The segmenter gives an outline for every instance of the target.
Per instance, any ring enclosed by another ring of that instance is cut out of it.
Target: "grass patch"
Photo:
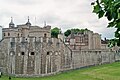
[[[102,66],[98,66],[87,68],[76,70],[74,70],[66,72],[52,76],[43,77],[37,78],[14,78],[13,76],[11,80],[120,80],[120,62],[114,62],[116,63],[101,65]],[[8,77],[9,76],[2,76],[2,78],[0,78],[0,80],[9,80]]]

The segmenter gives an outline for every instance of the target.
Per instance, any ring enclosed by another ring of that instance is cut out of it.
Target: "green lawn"
[[[10,80],[120,80],[120,62],[115,62],[117,63],[107,64],[103,65],[94,67],[87,68],[76,70],[66,72],[52,76],[39,78],[13,78]],[[9,80],[8,77],[9,76],[2,76],[2,78],[0,78],[0,80]]]

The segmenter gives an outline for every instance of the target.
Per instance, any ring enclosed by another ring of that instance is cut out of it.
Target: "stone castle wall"
[[[5,72],[7,71],[8,63],[8,56],[9,58],[8,53],[8,43],[6,42],[9,42],[9,39],[4,39],[6,40],[1,40],[0,43],[0,71]]]
[[[8,38],[4,39],[1,43],[1,47],[0,52],[1,50],[0,56],[3,56],[1,57],[0,58],[0,65],[4,72],[11,75],[20,76],[37,76],[37,75],[41,76],[54,74],[61,71],[71,69],[71,52],[69,48],[64,44],[63,43],[60,39],[52,38],[42,38],[44,37],[36,38],[23,38],[25,37],[19,38],[15,38],[16,37],[12,38]],[[2,62],[3,59],[4,62]],[[3,64],[4,63],[4,66]]]
[[[116,60],[120,60],[120,54],[117,54],[113,52],[105,50],[75,50],[71,51],[67,45],[60,39],[52,38],[42,38],[44,37],[37,38],[33,37],[25,38],[24,37],[20,38],[15,38],[15,37],[13,38],[7,38],[3,39],[0,43],[0,69],[1,71],[10,75],[12,75],[21,77],[21,76],[25,77],[32,76],[32,77],[37,76],[46,76],[55,74],[60,72],[63,71],[80,68],[82,67],[94,65],[102,65],[100,64],[115,62]]]
[[[72,63],[73,69],[84,67],[86,66],[99,65],[106,63],[110,63],[115,62],[115,61],[120,59],[120,56],[117,55],[116,54],[116,53],[104,50],[100,51],[102,50],[83,50],[79,51],[75,50],[72,52],[72,58],[73,62]],[[117,56],[117,58],[115,57]]]

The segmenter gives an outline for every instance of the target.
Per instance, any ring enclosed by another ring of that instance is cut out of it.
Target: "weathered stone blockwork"
[[[18,38],[14,37],[12,38],[7,38],[3,39],[0,43],[0,69],[1,71],[10,75],[12,75],[22,77],[26,77],[45,76],[52,75],[58,73],[62,71],[73,69],[94,65],[100,65],[105,63],[109,63],[113,62],[118,61],[120,60],[120,54],[106,50],[73,50],[71,51],[68,46],[63,43],[62,40],[54,38],[49,38],[39,37],[41,38],[30,37],[26,39],[23,38],[25,37]]]
[[[104,50],[80,50],[82,51],[78,50],[74,50],[73,52],[72,50],[72,58],[73,62],[72,63],[73,69],[84,67],[89,66],[96,65],[100,65],[106,63],[111,63],[116,61],[117,59],[120,60],[120,56],[116,55],[116,53]]]
[[[2,54],[6,55],[6,57],[0,58],[1,59],[5,62],[3,63],[8,63],[3,65],[5,66],[2,66],[2,61],[0,62],[1,68],[5,68],[4,72],[12,75],[19,76],[42,76],[47,75],[54,74],[61,71],[66,70],[72,69],[71,68],[71,53],[72,53],[68,47],[64,44],[63,43],[60,39],[54,38],[35,38],[31,37],[31,38],[24,39],[24,37],[22,38],[17,38],[13,37],[15,38],[5,39],[1,42],[1,51],[0,55],[2,56]],[[4,45],[7,46],[9,47],[4,47]],[[3,43],[4,42],[6,43]]]

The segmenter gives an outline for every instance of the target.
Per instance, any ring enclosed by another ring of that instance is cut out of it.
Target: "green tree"
[[[80,29],[76,28],[74,29],[68,29],[66,32],[65,30],[64,34],[67,38],[71,33],[72,31],[75,35],[76,34],[80,32],[82,32],[82,33],[87,30],[88,31],[87,27],[86,29]]]
[[[69,28],[68,30],[64,32],[64,34],[66,37],[70,35],[71,34],[71,30]]]
[[[119,39],[110,39],[108,42],[108,47],[112,47],[116,45],[116,42],[119,47],[120,45]]]
[[[58,38],[58,33],[59,35],[60,29],[56,27],[52,29],[51,30],[51,37],[56,38]]]
[[[119,40],[118,43],[115,39],[114,41],[116,41],[119,45],[120,42],[120,0],[96,0],[96,1],[91,3],[92,6],[93,4],[94,10],[93,8],[93,12],[97,14],[99,18],[106,17],[107,17],[107,18],[109,22],[107,27],[112,27],[116,28],[115,35],[116,39],[118,39]]]
[[[77,29],[71,29],[71,31],[75,34],[76,34],[81,31],[79,30],[81,29],[75,28]]]

